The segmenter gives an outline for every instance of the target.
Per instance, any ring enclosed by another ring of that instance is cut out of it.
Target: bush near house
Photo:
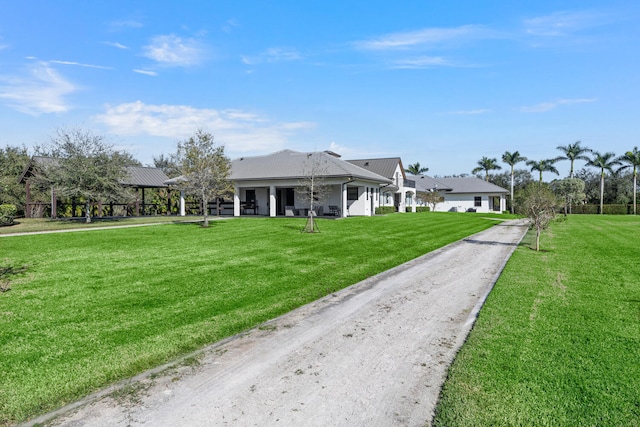
[[[12,204],[2,204],[0,207],[0,225],[9,225],[14,223],[14,220],[17,213],[17,207]]]
[[[392,213],[394,213],[396,212],[396,208],[393,206],[379,206],[381,207],[376,207],[375,212],[375,214],[380,215]]]
[[[417,206],[416,211],[417,213],[424,212],[430,212],[430,207],[428,206]]]

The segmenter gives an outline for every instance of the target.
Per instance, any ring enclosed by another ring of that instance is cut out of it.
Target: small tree
[[[564,210],[564,214],[570,213],[570,206],[573,201],[583,201],[586,199],[585,188],[585,183],[581,179],[575,178],[567,178],[562,180],[557,180],[551,183],[551,187],[555,194],[561,199]]]
[[[539,252],[540,244],[540,236],[543,230],[547,228],[549,224],[555,217],[555,211],[558,205],[557,199],[547,184],[539,183],[532,183],[524,189],[521,195],[522,200],[518,205],[524,215],[528,217],[530,221],[530,227],[536,231],[536,239],[535,250]]]
[[[296,191],[302,201],[309,205],[309,212],[307,222],[303,231],[311,233],[318,231],[314,218],[315,211],[315,207],[323,203],[329,195],[331,189],[324,178],[327,174],[328,170],[328,164],[322,153],[307,153],[307,158],[303,164],[304,174],[304,178],[300,181]]]
[[[445,198],[436,191],[430,191],[428,192],[422,192],[418,194],[417,199],[422,202],[426,204],[430,207],[431,211],[435,211],[436,207],[438,203],[442,203]]]
[[[127,173],[126,166],[131,164],[132,158],[128,153],[114,149],[113,145],[107,142],[105,137],[80,128],[58,129],[48,146],[36,148],[38,154],[56,159],[41,166],[41,170],[36,171],[35,176],[37,182],[48,185],[55,189],[57,193],[71,198],[84,199],[85,207],[85,218],[87,223],[91,223],[91,207],[94,202],[101,201],[110,201],[130,197],[130,191],[120,184],[125,178]]]
[[[218,199],[233,193],[233,184],[230,180],[231,163],[224,153],[224,146],[214,144],[214,136],[199,128],[194,135],[185,141],[179,142],[175,158],[183,177],[179,186],[187,192],[195,193],[201,198],[203,210],[203,227],[208,227],[208,204],[210,200],[216,200],[218,204],[218,216],[220,211]]]

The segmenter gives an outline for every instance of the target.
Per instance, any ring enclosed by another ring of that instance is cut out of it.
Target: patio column
[[[346,217],[348,216],[347,207],[347,184],[343,184],[342,187],[342,204],[341,209],[342,217]]]
[[[57,206],[56,193],[54,188],[52,186],[51,191],[51,219],[56,218],[57,216]]]
[[[277,213],[276,208],[277,208],[276,195],[276,188],[273,184],[269,188],[269,216],[272,217],[276,217]]]
[[[180,190],[180,216],[184,216],[183,217],[186,215],[185,202],[185,194],[184,190]]]
[[[412,192],[412,212],[415,213],[417,212],[417,190],[416,192]]]
[[[25,213],[25,218],[31,218],[31,199],[30,182],[27,180],[25,183],[26,201],[24,215]]]
[[[238,186],[234,186],[234,212],[233,214],[235,218],[236,217],[240,216],[240,191]]]

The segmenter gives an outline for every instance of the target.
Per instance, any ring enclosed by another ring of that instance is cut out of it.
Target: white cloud
[[[103,42],[104,45],[115,47],[119,49],[123,49],[124,50],[129,49],[129,47],[117,42]]]
[[[169,35],[161,35],[153,37],[150,44],[143,47],[143,56],[144,56],[166,66],[190,66],[199,64],[205,59],[205,51],[197,40],[189,38],[183,39],[173,34]]]
[[[97,65],[80,63],[71,61],[51,60],[47,62],[64,65],[71,65],[89,68],[104,69],[112,70],[114,68],[112,67],[103,66]]]
[[[438,67],[449,66],[447,67],[457,66],[459,65],[452,61],[442,57],[421,56],[421,57],[402,59],[394,61],[393,68],[404,69],[418,69]]]
[[[157,76],[158,74],[157,72],[149,70],[137,69],[133,69],[132,71],[136,73],[137,73],[150,76]]]
[[[524,106],[520,108],[520,112],[531,113],[544,112],[552,110],[562,105],[567,105],[583,103],[589,103],[594,102],[598,99],[592,98],[579,98],[575,99],[558,99],[553,101],[541,103],[531,106]]]
[[[294,61],[303,59],[299,52],[297,50],[290,48],[273,47],[268,49],[256,56],[242,56],[242,62],[247,65],[253,65],[261,63],[270,63]]]
[[[356,41],[353,45],[359,49],[368,50],[391,50],[410,49],[422,47],[433,47],[454,42],[470,40],[491,38],[496,36],[495,32],[483,26],[477,25],[467,25],[453,28],[427,28],[415,31],[392,33],[368,40]]]
[[[0,83],[5,82],[0,87],[0,100],[5,100],[8,105],[17,110],[32,115],[38,115],[42,113],[57,113],[69,111],[69,107],[64,97],[77,90],[74,85],[65,79],[45,62],[38,62],[29,68],[25,76],[0,76]]]
[[[601,25],[607,22],[609,18],[589,11],[573,12],[561,11],[548,15],[524,20],[525,31],[528,35],[551,37],[566,36],[582,30]]]
[[[96,120],[107,125],[113,133],[124,135],[147,135],[180,139],[188,137],[200,128],[210,131],[218,141],[226,146],[228,152],[236,153],[257,152],[262,153],[282,149],[291,135],[313,127],[313,123],[303,122],[275,123],[258,115],[237,110],[200,109],[182,105],[147,105],[140,101],[112,106],[108,106],[106,112],[95,117]]]

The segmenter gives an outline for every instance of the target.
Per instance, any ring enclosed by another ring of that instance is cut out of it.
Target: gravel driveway
[[[61,410],[53,424],[63,426],[359,426],[423,426],[429,424],[447,369],[471,328],[480,307],[506,262],[526,231],[525,223],[519,220],[506,222],[359,283],[280,317],[246,333],[208,347],[197,356],[198,363],[183,362],[179,367],[162,367],[133,379],[126,388],[106,390]],[[42,417],[32,423],[46,420]]]

